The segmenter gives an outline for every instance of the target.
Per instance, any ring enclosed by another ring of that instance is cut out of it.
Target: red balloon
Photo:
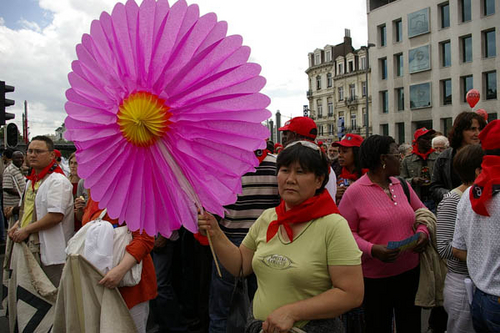
[[[478,90],[474,89],[472,89],[468,91],[466,95],[466,99],[471,108],[473,108],[478,102],[480,98],[480,94]]]
[[[488,113],[483,109],[479,109],[475,111],[475,112],[485,119],[485,121],[488,121]]]

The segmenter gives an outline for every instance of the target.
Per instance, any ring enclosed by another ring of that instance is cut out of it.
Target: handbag
[[[247,320],[248,313],[250,306],[250,300],[248,294],[248,288],[246,279],[243,276],[243,274],[241,270],[238,277],[236,277],[234,286],[231,298],[229,314],[228,313],[226,328],[226,333],[240,333],[245,331],[245,327]]]
[[[99,266],[102,267],[102,263],[93,261],[93,258],[87,258],[85,255],[85,244],[88,231],[100,223],[110,224],[108,222],[102,220],[108,210],[104,209],[100,216],[95,220],[91,221],[86,224],[69,240],[65,251],[67,255],[80,255],[84,257],[95,266]],[[111,264],[111,268],[116,267],[122,260],[126,250],[126,246],[130,243],[133,237],[127,226],[113,228],[113,242],[112,253],[100,253],[98,257],[101,259],[106,256],[112,256]],[[142,261],[139,263],[134,265],[124,276],[118,285],[118,287],[129,287],[137,285],[140,282],[142,273]],[[104,276],[109,270],[106,268],[107,269],[99,269]]]

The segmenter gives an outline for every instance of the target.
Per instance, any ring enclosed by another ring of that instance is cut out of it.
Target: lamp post
[[[366,55],[365,76],[366,93],[365,100],[365,112],[366,112],[365,116],[366,134],[366,138],[368,138],[369,134],[369,114],[368,116],[369,108],[369,95],[368,90],[369,92],[368,85],[368,80],[369,60],[369,48],[372,47],[376,46],[375,44],[371,43],[367,43],[367,46],[361,46],[363,47],[361,48],[366,50]]]

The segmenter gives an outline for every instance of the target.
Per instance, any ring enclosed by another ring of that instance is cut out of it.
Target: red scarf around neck
[[[419,152],[418,148],[418,144],[414,143],[416,144],[413,144],[413,148],[412,153],[413,153],[419,156],[424,160],[427,160],[428,156],[433,152],[436,151],[432,148],[430,149],[425,153],[423,153]]]
[[[343,166],[341,174],[339,174],[338,178],[341,179],[347,179],[355,181],[358,179],[368,171],[368,169],[362,169],[362,173],[361,175],[357,175],[359,174],[355,172],[353,173],[349,172],[349,170]]]
[[[485,205],[491,198],[496,187],[500,185],[500,156],[484,155],[482,163],[482,170],[480,174],[476,179],[473,186],[471,188],[469,193],[472,209],[478,214],[484,216],[490,216]]]
[[[290,226],[291,223],[298,223],[307,222],[331,214],[340,214],[340,213],[335,203],[327,190],[323,190],[321,194],[313,196],[314,197],[308,199],[299,205],[294,207],[286,212],[285,202],[282,200],[280,204],[275,209],[277,216],[277,220],[272,221],[269,225],[267,231],[267,242],[273,238],[279,230],[279,226],[283,224],[291,243],[293,240],[293,232]]]
[[[59,173],[64,175],[63,171],[59,166],[54,159],[48,166],[43,169],[40,173],[36,174],[35,170],[33,168],[31,174],[32,175],[27,176],[27,179],[31,181],[32,190],[34,191],[35,189],[35,183],[36,183],[42,179],[48,174],[50,174],[54,172]]]

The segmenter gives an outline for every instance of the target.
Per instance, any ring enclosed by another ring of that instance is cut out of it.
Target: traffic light
[[[11,106],[15,104],[15,101],[10,99],[5,98],[5,94],[9,92],[14,92],[15,88],[15,87],[7,85],[6,85],[4,81],[0,81],[0,125],[5,125],[6,120],[14,119],[15,115],[14,114],[5,112],[6,107],[7,107]]]
[[[19,134],[18,130],[17,125],[13,123],[9,123],[7,126],[7,144],[8,146],[13,148],[17,146],[18,142],[18,138]]]

